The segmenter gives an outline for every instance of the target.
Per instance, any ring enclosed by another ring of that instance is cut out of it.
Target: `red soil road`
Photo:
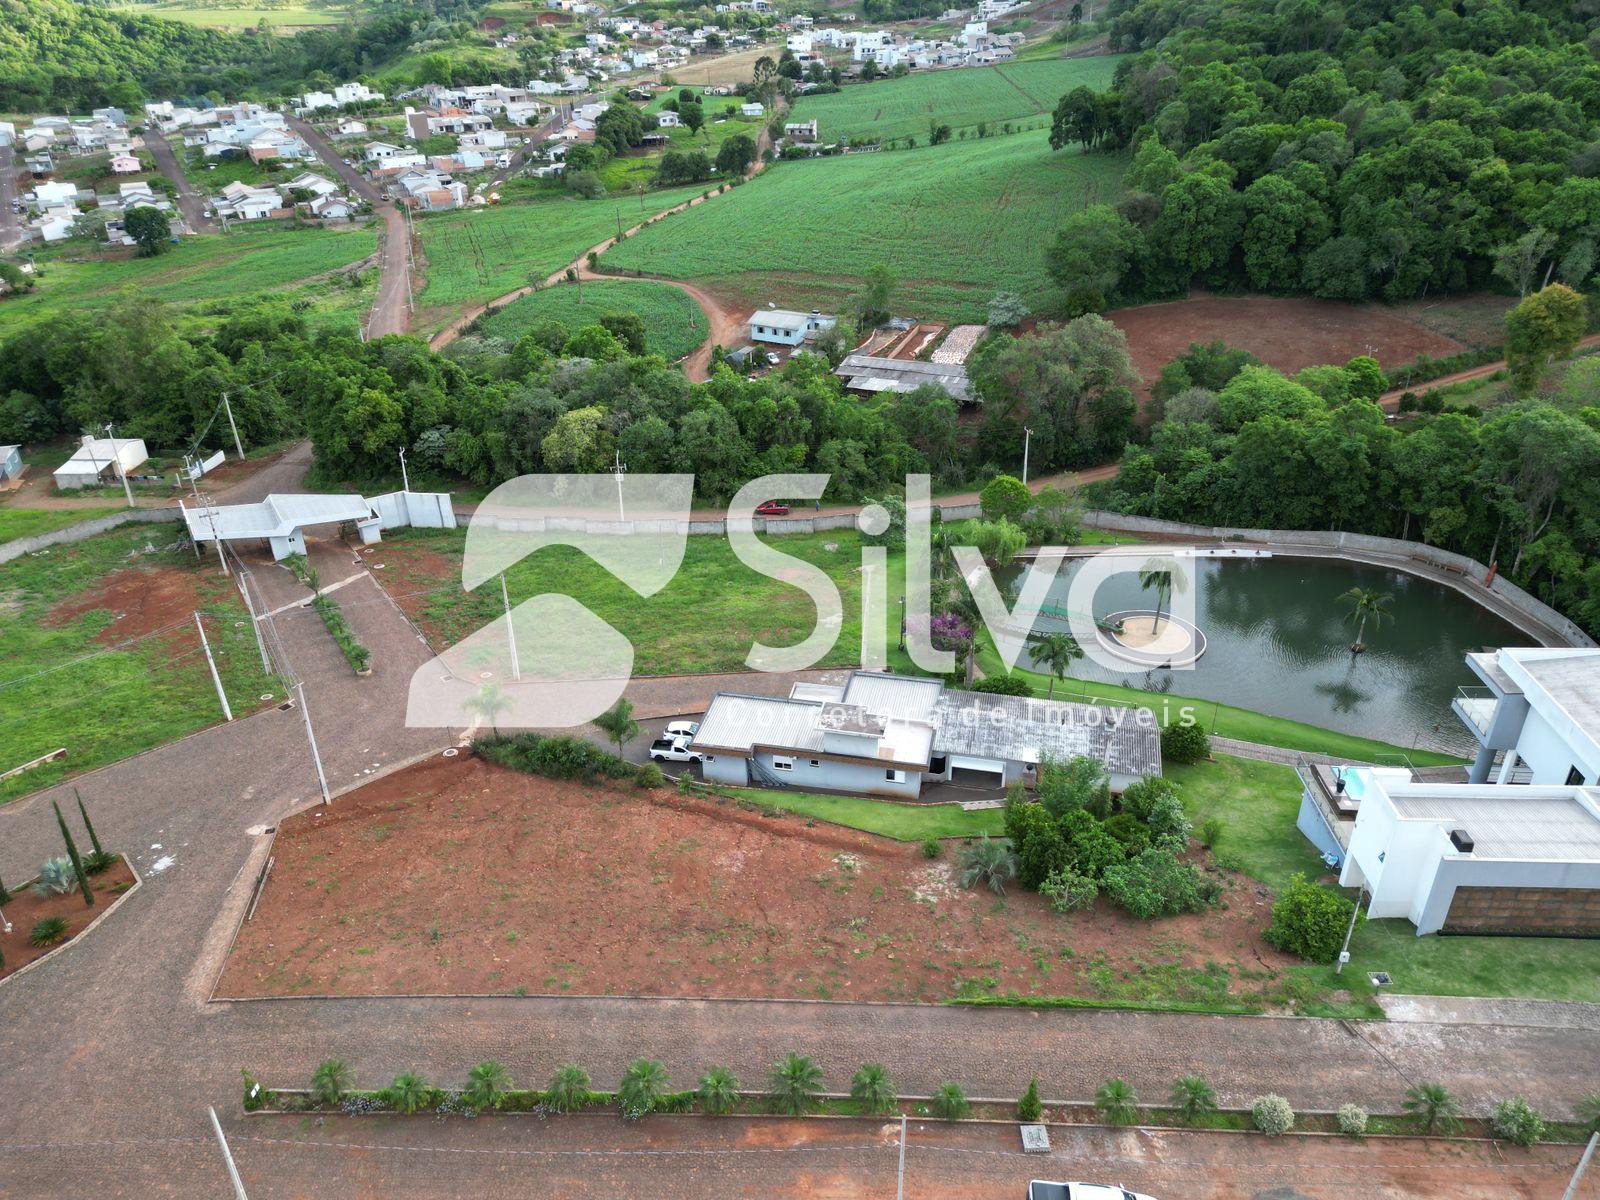
[[[1194,971],[1215,963],[1272,976],[1293,963],[1261,941],[1271,898],[1249,881],[1226,875],[1228,906],[1204,914],[1143,923],[1101,904],[1091,914],[1056,915],[1039,895],[1012,890],[1004,900],[957,885],[954,844],[937,860],[925,859],[917,843],[903,843],[789,815],[765,816],[726,800],[554,781],[501,768],[476,757],[427,762],[281,823],[273,853],[276,862],[254,917],[242,930],[219,984],[218,995],[505,993],[754,997],[940,1002],[964,986],[1043,994],[1091,994],[1090,972],[1103,972],[1129,990],[1141,973]],[[1262,982],[1234,980],[1235,991],[1255,992]]]
[[[1343,362],[1356,355],[1373,354],[1387,370],[1404,365],[1425,354],[1436,359],[1463,351],[1463,344],[1378,308],[1299,298],[1251,297],[1199,297],[1192,299],[1119,310],[1104,314],[1125,333],[1134,368],[1148,390],[1165,364],[1184,353],[1191,342],[1225,341],[1229,345],[1247,350],[1268,365],[1290,374],[1307,366]]]

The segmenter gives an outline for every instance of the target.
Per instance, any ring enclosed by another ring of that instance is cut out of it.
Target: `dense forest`
[[[1051,269],[1078,309],[1179,292],[1197,280],[1218,288],[1305,292],[1326,298],[1403,300],[1500,281],[1519,290],[1557,278],[1583,291],[1593,278],[1600,225],[1600,69],[1594,5],[1467,0],[1239,3],[1228,0],[1112,0],[1111,46],[1134,53],[1120,64],[1112,90],[1099,96],[1081,88],[1063,97],[1056,111],[1052,144],[1133,150],[1123,199],[1075,214],[1050,254]]]

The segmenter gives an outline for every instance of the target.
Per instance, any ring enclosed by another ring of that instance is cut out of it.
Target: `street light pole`
[[[107,423],[105,427],[111,446],[111,451],[114,465],[123,486],[128,507],[134,507],[134,501],[124,467],[121,462],[119,451],[117,447],[111,423]],[[91,450],[91,461],[93,456]]]
[[[623,498],[623,484],[627,466],[620,462],[620,451],[617,451],[615,456],[614,477],[617,486],[619,513],[619,522],[626,522]]]
[[[406,464],[406,450],[402,447],[399,451],[399,459],[402,472],[403,486],[403,491],[409,494],[409,479]]]
[[[1026,484],[1028,479],[1029,456],[1029,452],[1031,444],[1031,428],[1025,427],[1025,438],[1024,457],[1022,471],[1022,483]]]
[[[1360,911],[1361,901],[1364,895],[1364,889],[1358,889],[1358,895],[1337,961],[1336,970],[1336,975],[1340,975],[1349,958],[1349,948],[1357,918]]]

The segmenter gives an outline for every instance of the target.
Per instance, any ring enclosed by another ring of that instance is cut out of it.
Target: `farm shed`
[[[149,459],[145,443],[139,438],[96,438],[85,436],[71,458],[53,473],[56,487],[65,490],[97,485],[103,477],[117,478],[138,468]]]
[[[853,354],[846,357],[835,372],[849,390],[871,395],[887,392],[906,393],[926,384],[933,384],[940,387],[959,403],[970,404],[980,402],[972,390],[964,365],[885,358],[861,354]]]

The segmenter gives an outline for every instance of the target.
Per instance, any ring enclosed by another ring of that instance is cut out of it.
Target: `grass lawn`
[[[630,281],[592,281],[579,284],[562,284],[527,295],[482,321],[481,329],[484,335],[516,340],[538,321],[555,318],[574,331],[608,313],[635,313],[644,320],[649,350],[674,360],[690,353],[704,341],[708,330],[705,315],[691,297],[677,287],[647,280]]]
[[[614,193],[652,186],[662,155],[668,150],[684,152],[702,151],[713,163],[723,142],[737,134],[743,134],[758,140],[770,114],[762,117],[745,117],[739,114],[740,97],[705,97],[703,88],[689,88],[700,96],[707,122],[699,133],[693,133],[686,127],[653,128],[651,132],[667,134],[667,146],[639,154],[635,153],[613,158],[599,169],[598,175],[607,188]],[[641,107],[650,124],[668,101],[678,97],[682,88],[674,88],[658,94]],[[719,179],[703,184],[706,189],[719,185]]]
[[[231,30],[252,29],[264,22],[273,28],[282,31],[337,24],[344,20],[345,14],[341,6],[295,4],[246,6],[242,7],[200,3],[186,3],[182,0],[160,0],[160,2],[119,5],[117,10],[131,12],[143,16],[157,17],[203,27]]]
[[[1056,293],[1045,272],[1043,250],[1071,211],[1119,196],[1125,156],[1050,151],[1046,133],[1039,131],[884,153],[777,163],[748,184],[650,227],[604,254],[605,267],[692,280],[733,301],[755,306],[767,302],[837,311],[870,265],[886,263],[899,278],[895,309],[950,320],[984,320],[988,300],[999,290],[1014,290],[1038,311],[1053,303]]]
[[[1352,941],[1352,961],[1340,977],[1329,967],[1307,967],[1296,970],[1310,989],[1344,989],[1361,1005],[1373,993],[1367,973],[1380,970],[1390,972],[1393,992],[1463,996],[1516,996],[1600,1002],[1600,940],[1582,939],[1416,936],[1413,924],[1400,918],[1364,922]],[[1319,856],[1295,827],[1300,795],[1299,781],[1290,767],[1218,755],[1215,760],[1190,767],[1169,767],[1165,773],[1182,786],[1184,803],[1195,823],[1215,815],[1224,822],[1224,833],[1216,848],[1220,856],[1276,890],[1297,870],[1314,879],[1328,873]],[[1347,1012],[1341,1004],[1328,1011]]]
[[[371,255],[376,249],[376,232],[370,227],[353,227],[340,229],[238,230],[225,236],[189,237],[154,259],[96,254],[76,239],[38,255],[39,285],[31,292],[0,304],[0,341],[20,330],[110,302],[124,289],[180,306],[223,301],[234,307],[264,294],[285,292],[303,286],[308,279],[341,270]]]
[[[16,508],[0,505],[0,543],[50,532],[73,524],[109,514],[118,510],[114,507],[55,510]]]
[[[607,237],[658,212],[703,193],[702,187],[649,193],[636,199],[584,201],[566,197],[473,210],[460,210],[418,219],[415,226],[425,255],[425,285],[418,297],[417,333],[443,327],[463,309],[546,278]]]
[[[1094,703],[1129,703],[1147,705],[1158,713],[1191,705],[1209,734],[1300,751],[1371,761],[1382,755],[1406,755],[1415,766],[1452,765],[1463,760],[1427,750],[1405,748],[1272,715],[1201,699],[1146,691],[1098,681],[1081,681],[1069,676],[1055,685],[1055,697]],[[984,673],[1000,673],[1004,668],[987,638],[977,658]],[[1018,668],[1014,673],[1024,676],[1041,696],[1047,692],[1049,680],[1045,674]]]
[[[928,139],[930,122],[946,123],[959,132],[986,122],[992,129],[1009,122],[1046,125],[1059,97],[1080,85],[1100,91],[1109,86],[1120,55],[1071,59],[1059,58],[911,74],[901,78],[847,85],[836,93],[800,97],[794,104],[792,121],[818,120],[820,137],[826,142],[865,137]]]
[[[1003,813],[998,808],[968,812],[953,804],[923,805],[902,804],[859,797],[759,789],[740,789],[729,794],[737,801],[749,801],[902,841],[920,841],[927,838],[958,838],[988,834],[997,836],[1003,833]]]
[[[64,747],[67,757],[0,783],[0,800],[10,799],[217,723],[222,717],[193,624],[193,611],[208,613],[207,631],[235,716],[255,709],[258,695],[277,691],[277,681],[263,674],[243,604],[228,579],[169,548],[146,554],[145,545],[171,546],[178,526],[140,524],[0,565],[0,642],[7,650],[0,671],[0,763],[9,768]]]

